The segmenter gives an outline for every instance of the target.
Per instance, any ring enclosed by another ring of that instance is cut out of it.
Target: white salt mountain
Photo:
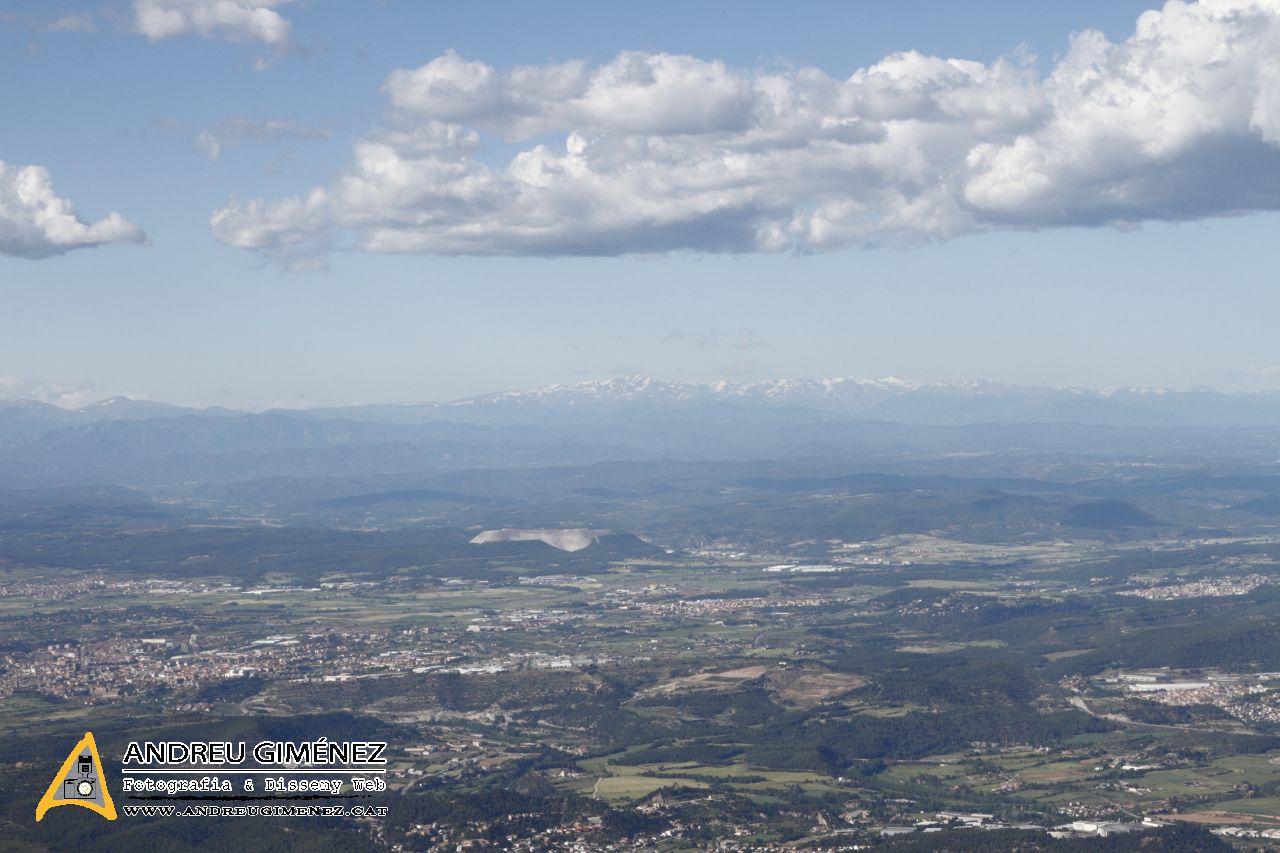
[[[614,531],[607,530],[580,528],[546,529],[524,529],[504,528],[484,531],[470,539],[471,544],[486,544],[500,542],[540,541],[557,549],[568,552],[580,551],[600,541],[602,537],[611,535]]]

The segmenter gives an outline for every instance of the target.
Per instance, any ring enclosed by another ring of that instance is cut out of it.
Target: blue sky
[[[1280,82],[1265,60],[1280,50],[1280,6],[1264,0],[1172,5],[1134,31],[1147,2],[464,4],[139,0],[131,3],[5,3],[0,15],[0,395],[76,403],[115,393],[179,402],[257,407],[432,399],[632,373],[687,380],[899,375],[922,381],[982,378],[1025,384],[1280,387],[1273,249],[1280,195]],[[76,207],[50,220],[49,204]]]

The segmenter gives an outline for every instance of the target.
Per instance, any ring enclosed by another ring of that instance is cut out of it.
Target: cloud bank
[[[64,253],[70,250],[118,242],[144,243],[146,236],[140,228],[113,211],[93,224],[83,221],[77,216],[73,203],[55,193],[47,169],[36,165],[17,166],[0,161],[0,254],[36,259]]]
[[[285,46],[290,40],[291,25],[275,8],[284,5],[289,0],[133,0],[133,29],[154,41],[180,36],[191,35],[241,42],[255,41],[274,46]]]
[[[295,264],[334,250],[481,255],[609,255],[687,250],[704,252],[811,251],[940,240],[983,231],[1184,220],[1280,208],[1280,0],[1173,0],[1139,18],[1132,36],[1115,45],[1093,30],[1079,33],[1046,76],[1016,57],[988,64],[902,52],[840,80],[811,67],[747,72],[691,56],[626,51],[602,66],[578,61],[500,70],[449,52],[419,67],[393,71],[381,86],[389,107],[385,126],[355,144],[351,166],[335,180],[294,198],[233,200],[210,216],[212,231],[223,242]],[[489,138],[518,146],[518,154],[496,164]]]
[[[73,383],[54,383],[40,382],[11,375],[0,375],[0,400],[31,400],[55,405],[63,408],[76,409],[97,401],[109,395],[99,392],[93,384]]]

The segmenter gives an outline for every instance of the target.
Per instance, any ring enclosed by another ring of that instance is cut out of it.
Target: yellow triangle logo
[[[66,759],[36,808],[36,822],[40,821],[49,809],[65,805],[77,805],[91,809],[109,820],[115,820],[118,815],[107,787],[101,760],[92,733],[87,731]]]

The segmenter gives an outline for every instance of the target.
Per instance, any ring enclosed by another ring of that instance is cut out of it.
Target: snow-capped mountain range
[[[1078,423],[1123,426],[1223,426],[1280,427],[1280,393],[1228,393],[1210,389],[1121,388],[1101,389],[1016,386],[982,380],[921,384],[896,377],[769,380],[752,383],[725,381],[705,383],[671,381],[642,376],[625,377],[554,385],[527,391],[506,391],[439,403],[376,404],[289,411],[290,416],[407,424],[443,421],[512,424],[628,414],[660,414],[677,417],[682,413],[715,411],[725,415],[790,411],[828,418],[945,425],[984,423]],[[9,420],[36,420],[66,425],[175,418],[187,416],[234,417],[249,414],[222,408],[195,409],[117,396],[73,411],[30,401],[0,401],[0,412]]]
[[[1068,422],[1121,425],[1168,426],[1205,425],[1280,426],[1280,393],[1231,394],[1207,388],[1175,389],[1134,387],[1101,389],[1016,386],[982,380],[923,384],[896,377],[877,379],[849,378],[771,380],[752,383],[725,381],[710,383],[685,383],[640,376],[630,376],[522,391],[500,392],[439,405],[437,410],[459,412],[466,409],[602,410],[620,407],[673,408],[714,405],[750,408],[797,408],[840,417],[930,424]]]
[[[518,392],[505,392],[440,403],[362,405],[322,409],[242,412],[115,398],[78,409],[59,408],[42,402],[0,400],[0,489],[73,484],[181,484],[324,476],[382,476],[397,472],[591,464],[619,460],[672,459],[766,459],[865,453],[881,454],[998,453],[1019,448],[1042,452],[1206,455],[1230,448],[1270,462],[1280,457],[1280,394],[1229,394],[1207,389],[1059,389],[1009,386],[990,382],[920,384],[898,379],[690,383],[625,377]]]
[[[975,389],[991,383],[978,382],[949,385],[926,386],[895,377],[880,379],[837,378],[817,380],[779,380],[745,383],[723,380],[712,383],[686,383],[633,375],[624,377],[569,384],[556,384],[533,390],[501,392],[455,401],[454,405],[497,403],[512,400],[557,400],[570,401],[581,399],[628,401],[681,402],[721,399],[755,401],[793,402],[803,399],[831,399],[842,396],[903,392],[928,387],[949,387]]]

